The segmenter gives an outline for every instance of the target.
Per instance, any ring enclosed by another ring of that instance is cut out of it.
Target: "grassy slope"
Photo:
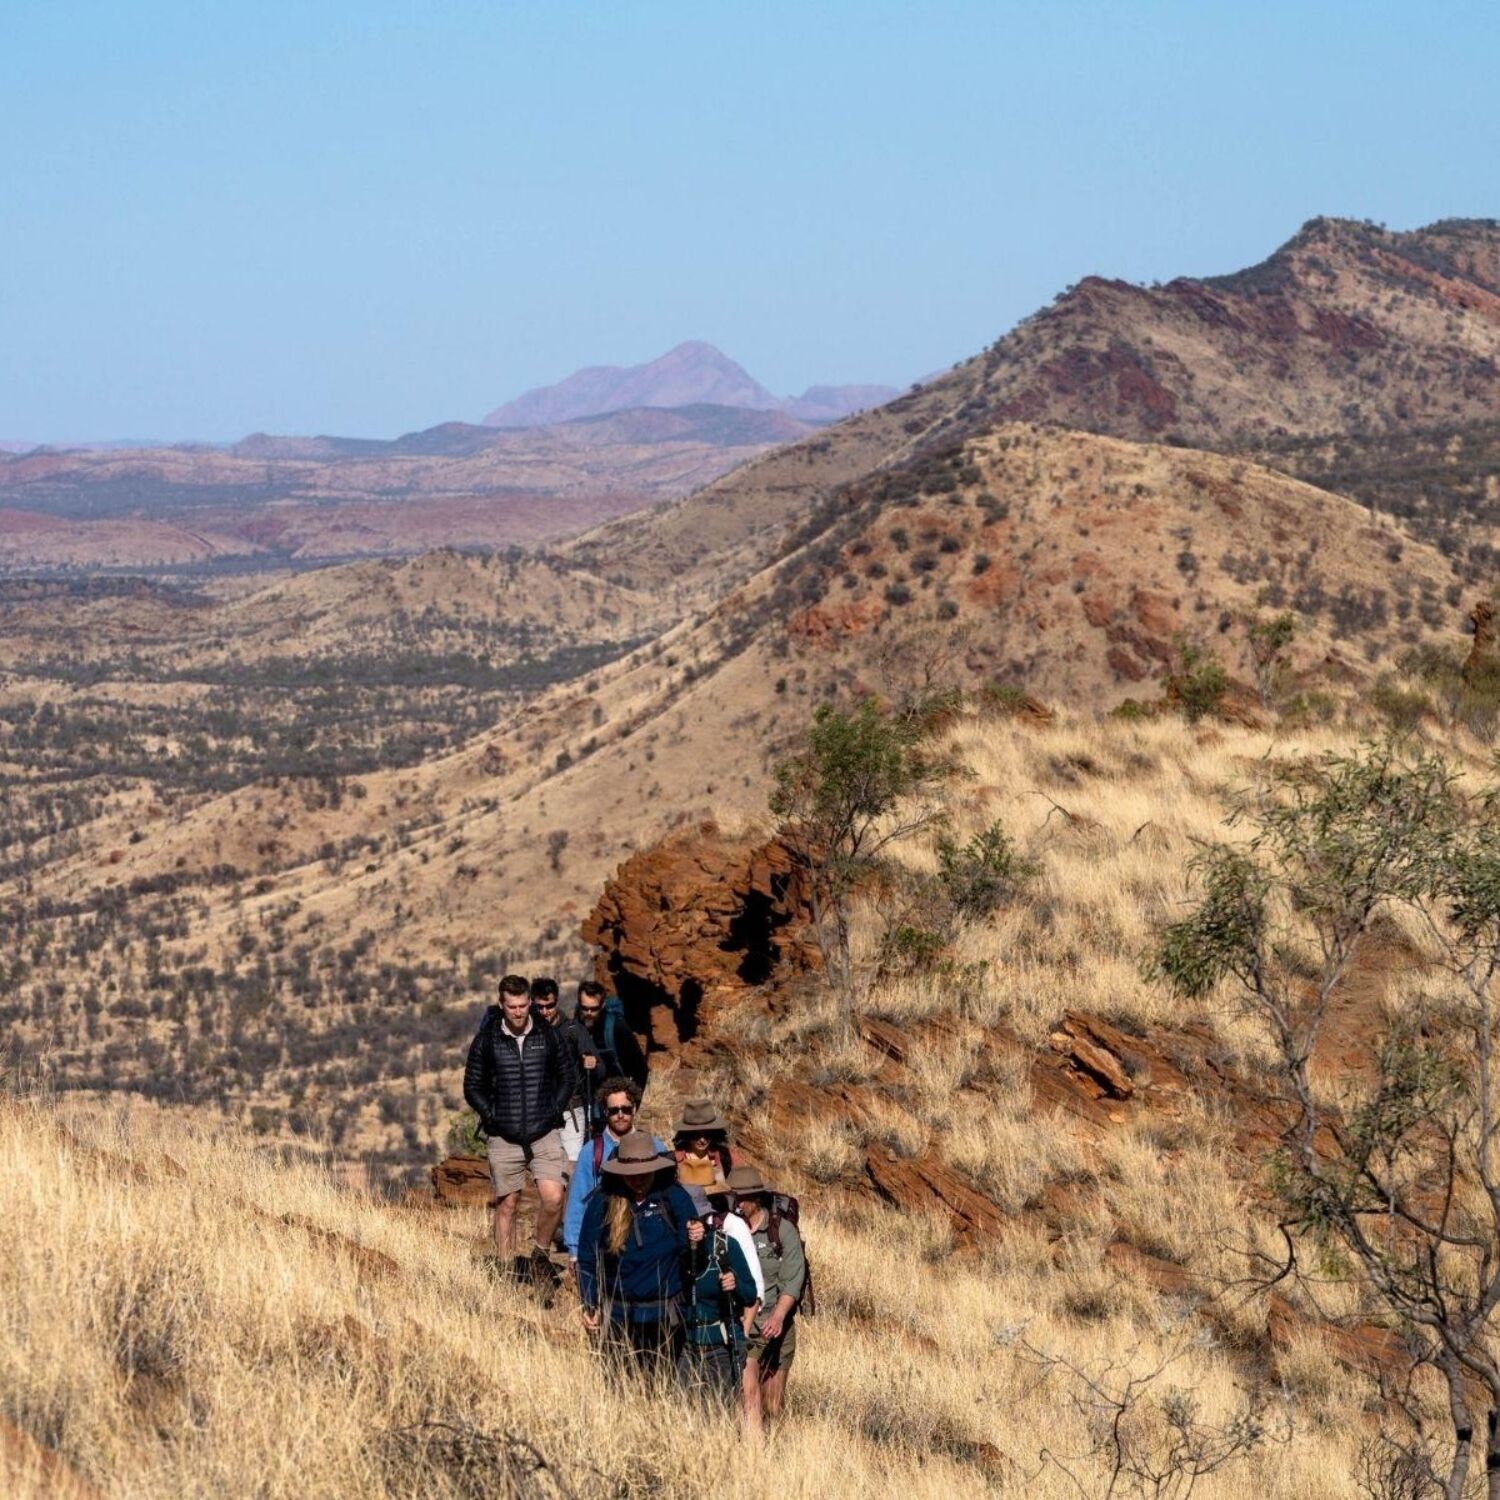
[[[1208,1412],[1227,1411],[1252,1379],[1281,1387],[1297,1434],[1194,1492],[1285,1500],[1348,1494],[1358,1437],[1345,1418],[1366,1390],[1310,1326],[1274,1341],[1265,1305],[1218,1295],[1238,1266],[1227,1246],[1264,1228],[1257,1172],[1235,1149],[1235,1121],[1219,1096],[1139,1097],[1106,1122],[1053,1113],[1026,1081],[1062,1010],[1081,1006],[1136,1028],[1209,1024],[1229,1065],[1254,1068],[1255,1034],[1217,1005],[1189,1015],[1139,975],[1152,922],[1182,898],[1185,853],[1223,828],[1224,793],[1263,763],[1353,743],[1332,730],[1281,737],[1241,729],[1060,721],[1047,727],[966,714],[946,738],[970,772],[949,794],[961,832],[999,816],[1041,867],[1028,892],[994,920],[964,930],[955,957],[992,964],[988,978],[962,987],[913,978],[882,981],[867,1006],[915,1042],[905,1065],[843,1040],[815,995],[750,997],[700,1053],[694,1079],[664,1070],[648,1123],[659,1129],[688,1088],[713,1085],[782,1180],[805,1195],[824,1311],[803,1331],[790,1421],[774,1451],[774,1472],[793,1495],[1026,1493],[1047,1498],[1076,1492],[1054,1471],[1033,1479],[1043,1445],[1063,1455],[1086,1447],[1086,1424],[1061,1380],[1040,1383],[1010,1342],[1014,1333],[1092,1367],[1116,1357],[1141,1370],[1175,1352],[1167,1383],[1193,1390]],[[598,1377],[566,1305],[546,1314],[483,1275],[483,1212],[396,1208],[342,1191],[329,1171],[182,1115],[9,1104],[0,1110],[0,1188],[9,1207],[0,1238],[0,1410],[108,1494],[420,1495],[504,1492],[494,1472],[462,1475],[443,1454],[414,1455],[392,1432],[429,1419],[525,1434],[577,1493],[698,1494],[706,1467],[726,1496],[760,1494],[773,1483],[768,1460],[738,1451],[730,1424],[689,1417],[672,1401],[637,1400],[630,1423],[594,1393]],[[900,1213],[871,1200],[863,1158],[894,1143],[910,1159],[936,1158],[1001,1205],[1006,1227],[958,1252],[944,1214]],[[903,856],[920,867],[931,855],[914,845]],[[1163,1297],[1156,1274],[1181,1280]]]

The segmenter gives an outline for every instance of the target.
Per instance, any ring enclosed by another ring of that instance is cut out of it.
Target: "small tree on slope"
[[[1281,773],[1260,802],[1241,811],[1254,832],[1245,845],[1210,847],[1195,864],[1202,897],[1194,912],[1162,933],[1154,967],[1181,994],[1200,997],[1224,983],[1264,1021],[1275,1049],[1274,1089],[1285,1130],[1274,1179],[1284,1202],[1287,1255],[1275,1278],[1297,1274],[1304,1247],[1316,1244],[1326,1265],[1341,1264],[1385,1310],[1419,1362],[1441,1373],[1451,1426],[1436,1484],[1452,1500],[1464,1494],[1481,1417],[1488,1496],[1500,1496],[1500,1099],[1496,1057],[1496,979],[1500,972],[1500,806],[1495,793],[1469,795],[1441,759],[1421,752],[1405,759],[1389,744]],[[1414,914],[1427,961],[1422,990],[1400,998],[1377,1041],[1375,1067],[1335,1105],[1313,1079],[1314,1054],[1354,963],[1381,914],[1399,906]]]
[[[915,717],[883,715],[871,699],[849,713],[824,704],[817,709],[803,748],[777,765],[770,805],[782,838],[806,878],[814,931],[829,983],[841,999],[846,1021],[851,1019],[858,994],[850,937],[850,901],[856,889],[879,866],[884,850],[936,822],[940,812],[923,794],[931,791],[943,767],[921,751],[922,729]]]

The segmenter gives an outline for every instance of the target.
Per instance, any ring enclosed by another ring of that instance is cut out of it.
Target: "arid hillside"
[[[818,1285],[818,1314],[803,1320],[786,1421],[769,1448],[742,1447],[731,1422],[643,1390],[627,1427],[595,1392],[599,1375],[566,1287],[552,1306],[491,1276],[483,1198],[381,1200],[343,1187],[383,1132],[406,1131],[430,1159],[442,1153],[460,1048],[479,998],[421,1006],[427,1034],[452,1033],[425,1058],[364,998],[355,1025],[330,1027],[321,969],[303,1007],[323,1057],[281,1096],[298,1041],[290,1012],[240,1015],[235,1048],[266,1084],[243,1129],[195,1111],[71,1100],[0,1101],[0,1173],[13,1207],[0,1232],[1,1469],[18,1495],[162,1495],[233,1488],[253,1460],[265,1495],[615,1495],[626,1482],[669,1497],[699,1493],[705,1461],[722,1468],[725,1494],[1022,1494],[1045,1500],[1106,1491],[1125,1432],[1132,1461],[1171,1474],[1202,1463],[1194,1495],[1334,1500],[1444,1419],[1433,1372],[1411,1373],[1401,1338],[1336,1266],[1266,1286],[1282,1244],[1269,1160],[1279,1120],[1266,1088],[1268,1037],[1221,993],[1186,1003],[1146,974],[1143,959],[1188,892],[1187,856],[1227,834],[1227,798],[1273,773],[1355,748],[1355,734],[1331,726],[1280,734],[1233,725],[1018,715],[1001,701],[952,705],[931,743],[954,767],[938,794],[959,842],[997,823],[1014,842],[1015,874],[979,905],[949,913],[937,946],[883,948],[902,913],[873,889],[854,913],[872,978],[849,1021],[816,975],[726,976],[707,913],[732,924],[748,893],[715,880],[717,835],[688,829],[670,848],[678,869],[700,870],[628,936],[634,963],[669,953],[710,983],[686,1042],[662,1033],[645,1126],[662,1131],[683,1099],[706,1090],[724,1105],[742,1149],[800,1197]],[[1321,1047],[1329,1079],[1355,1080],[1370,1037],[1428,962],[1414,930],[1386,921],[1340,988]],[[159,996],[125,1028],[105,1008],[95,1045],[131,1048],[181,1077],[224,1042],[210,1006],[177,1021],[175,937],[162,936]],[[245,893],[246,955],[278,974],[317,911]],[[895,847],[892,877],[930,882],[939,862],[931,836]],[[343,1092],[335,1130],[300,1145],[276,1138]],[[394,1045],[402,1052],[400,1082],[379,1077]],[[300,1441],[286,1459],[274,1435],[294,1423]],[[450,1162],[435,1180],[449,1185],[474,1163]],[[1449,743],[1458,767],[1477,774],[1477,758]],[[111,950],[126,973],[139,961],[128,944]]]
[[[269,691],[295,687],[280,711],[248,699],[217,728],[212,758],[192,733],[217,704],[198,681],[165,716],[160,691],[120,675],[83,695],[31,682],[12,716],[11,844],[2,898],[15,936],[45,929],[46,979],[28,957],[16,978],[17,1043],[48,1046],[58,1078],[73,1087],[137,1088],[198,1101],[221,1099],[363,1142],[377,1164],[410,1161],[429,1116],[370,1117],[370,1099],[403,1078],[441,1089],[477,998],[505,966],[577,968],[579,924],[619,863],[669,832],[713,819],[730,834],[763,824],[772,762],[800,737],[817,704],[871,693],[896,704],[959,689],[1029,713],[1032,699],[1094,715],[1134,699],[1148,715],[1183,688],[1184,642],[1222,662],[1234,683],[1222,711],[1272,737],[1278,724],[1342,723],[1404,649],[1462,655],[1461,602],[1437,553],[1351,503],[1234,459],[1018,425],[873,483],[813,516],[797,549],[716,605],[508,712],[438,670],[404,677],[404,699],[358,655],[308,653],[293,679],[283,657],[335,627],[360,636],[360,608],[406,590],[411,626],[458,638],[475,624],[456,609],[426,621],[416,602],[473,588],[555,609],[540,577],[498,578],[470,559],[346,573],[348,594],[242,673]],[[1296,639],[1262,680],[1250,654],[1250,624],[1285,610]],[[592,580],[564,579],[580,626],[613,608],[622,650],[634,595],[587,596]],[[223,605],[269,632],[290,595],[317,582],[299,579]],[[100,754],[83,731],[56,733],[79,704],[130,733]],[[446,691],[466,707],[426,752],[410,736]],[[358,755],[333,753],[356,710],[373,739]],[[359,1087],[347,1071],[349,1046],[360,1047]]]
[[[1146,440],[1178,439],[1199,447],[1226,447],[1274,436],[1411,430],[1495,417],[1500,396],[1500,223],[1454,219],[1404,234],[1353,221],[1315,218],[1264,262],[1239,273],[1202,279],[1180,278],[1150,289],[1090,276],[992,347],[984,359],[983,396],[990,417],[1047,421]]]
[[[575,556],[617,578],[650,585],[664,578],[740,581],[776,554],[786,531],[814,504],[857,477],[978,436],[998,424],[1022,419],[1135,440],[1241,453],[1323,483],[1334,471],[1309,468],[1290,440],[1301,438],[1376,442],[1407,471],[1419,466],[1421,453],[1454,442],[1459,427],[1500,419],[1500,227],[1489,221],[1449,221],[1405,234],[1344,220],[1317,219],[1260,265],[1232,275],[1146,287],[1088,277],[977,356],[918,390],[731,473],[702,492],[651,512],[615,519],[574,544]],[[1461,530],[1468,512],[1435,499],[1405,509],[1426,536]],[[1483,490],[1494,463],[1460,442],[1449,462],[1450,485]],[[1382,494],[1381,481],[1367,475],[1352,492],[1372,502]]]

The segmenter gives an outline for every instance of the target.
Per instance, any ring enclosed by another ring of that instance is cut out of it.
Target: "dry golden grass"
[[[730,1420],[695,1413],[671,1396],[631,1390],[628,1414],[615,1403],[566,1306],[542,1313],[527,1297],[490,1283],[473,1253],[484,1232],[480,1213],[401,1210],[339,1190],[319,1169],[279,1159],[232,1133],[145,1111],[73,1114],[69,1139],[52,1108],[8,1104],[0,1115],[0,1177],[9,1211],[0,1230],[0,1380],[4,1413],[107,1495],[395,1496],[506,1493],[494,1471],[465,1473],[434,1452],[416,1456],[400,1431],[433,1419],[526,1436],[577,1494],[696,1495],[710,1472],[716,1494],[751,1497],[772,1488],[796,1496],[1024,1494],[1048,1499],[1075,1492],[1056,1470],[1038,1471],[1040,1450],[1083,1452],[1088,1428],[1058,1377],[1042,1382],[1013,1346],[1014,1335],[1092,1368],[1112,1358],[1151,1361],[1180,1346],[1170,1383],[1193,1390],[1208,1412],[1232,1409],[1242,1375],[1213,1341],[1189,1338],[1081,1247],[1059,1254],[1020,1231],[987,1260],[953,1260],[948,1226],[870,1209],[812,1222],[823,1311],[803,1329],[788,1418],[767,1453],[742,1447]],[[1313,1348],[1298,1353],[1297,1443],[1263,1450],[1197,1493],[1298,1499],[1345,1494],[1349,1435],[1330,1419],[1345,1392]],[[41,1494],[13,1473],[11,1494]]]

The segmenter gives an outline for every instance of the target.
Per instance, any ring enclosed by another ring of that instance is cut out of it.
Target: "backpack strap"
[[[768,1211],[767,1237],[771,1248],[776,1256],[780,1257],[783,1252],[780,1228],[781,1224],[781,1214],[773,1197]]]
[[[602,1128],[593,1135],[592,1148],[593,1166],[597,1178],[602,1168],[605,1147],[603,1130]]]

